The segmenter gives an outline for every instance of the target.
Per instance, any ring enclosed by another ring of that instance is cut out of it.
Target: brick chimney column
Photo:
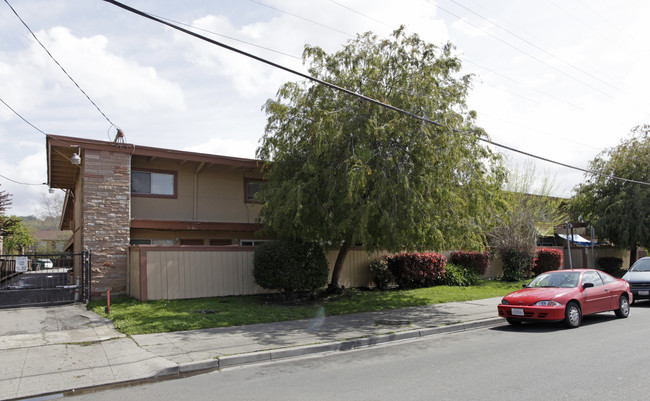
[[[131,153],[122,149],[110,151],[83,149],[82,179],[83,193],[81,227],[81,234],[82,249],[92,251],[91,284],[91,297],[106,297],[106,290],[110,290],[112,295],[125,295],[127,287],[127,252],[130,240],[130,161]]]

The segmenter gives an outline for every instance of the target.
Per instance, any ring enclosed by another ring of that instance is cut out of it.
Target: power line
[[[616,90],[620,90],[621,89],[599,78],[577,66],[555,55],[541,47],[533,43],[520,35],[519,35],[486,18],[480,14],[461,4],[455,0],[448,0],[475,15],[500,29],[505,32],[535,48],[555,59],[596,80]]]
[[[379,20],[362,13],[347,6],[338,2],[333,0],[329,0],[330,2],[335,4],[350,11],[380,24],[386,26],[384,27],[392,28],[390,25],[383,22]]]
[[[47,133],[46,133],[37,127],[25,118],[14,109],[1,98],[0,97],[0,102],[1,102],[15,114],[26,123],[41,133],[47,136]]]
[[[426,117],[415,114],[367,96],[339,86],[315,77],[308,75],[273,62],[225,44],[201,35],[186,29],[114,0],[102,0],[118,7],[135,14],[162,24],[196,38],[239,54],[300,77],[347,94],[364,100],[368,102],[411,117],[426,123],[467,135],[476,133],[450,127]],[[589,174],[612,178],[613,179],[650,186],[650,182],[645,182],[607,175],[553,160],[522,151],[509,146],[498,143],[486,138],[478,136],[478,140],[509,151],[521,154],[525,156],[561,166],[567,168],[577,170]]]
[[[613,98],[610,94],[601,90],[586,82],[556,67],[539,58],[502,39],[486,30],[479,27],[464,19],[459,16],[435,3],[430,0],[426,0],[433,4],[436,8],[453,16],[471,26],[492,37],[502,43],[533,59],[534,60],[545,65],[549,68],[591,89],[602,94],[609,98]]]
[[[345,35],[353,37],[354,35],[350,33],[331,27],[304,17],[299,16],[266,4],[262,2],[254,0],[248,0],[252,2],[274,10],[294,17],[305,21],[314,24],[318,25],[327,29],[332,30]]]
[[[1,98],[0,97],[0,102],[2,103],[17,116],[21,119],[26,123],[39,132],[47,137],[49,136],[47,133],[37,127],[19,113]],[[70,143],[57,139],[50,137],[52,141],[60,143],[64,145],[71,146]],[[58,150],[54,149],[56,152],[61,154],[65,158],[69,157],[65,155],[58,151]],[[42,185],[40,184],[25,184],[28,185]]]
[[[101,114],[108,122],[112,126],[117,127],[98,106],[80,86],[70,75],[65,69],[54,57],[50,52],[37,37],[31,29],[11,5],[8,0],[4,0],[5,2],[20,21],[30,33],[36,41],[45,51],[48,55],[57,65],[64,73],[73,83],[85,96],[90,102]]]
[[[48,185],[45,183],[36,184],[34,183],[26,183],[14,180],[5,176],[1,175],[0,174],[0,178],[3,178],[14,183],[22,185],[37,186]]]
[[[279,54],[288,57],[300,60],[303,58],[267,47],[259,45],[246,41],[229,36],[218,33],[210,30],[181,22],[168,18],[160,16],[154,14],[150,14],[163,20],[168,21],[173,23],[191,28],[208,33],[222,37],[228,39],[251,46],[264,50]]]
[[[552,94],[545,92],[526,84],[524,84],[508,76],[481,65],[468,59],[465,56],[463,59],[464,62],[472,64],[492,73],[500,77],[531,90],[565,104],[573,107],[579,110],[585,111],[585,109],[575,104],[562,99]]]

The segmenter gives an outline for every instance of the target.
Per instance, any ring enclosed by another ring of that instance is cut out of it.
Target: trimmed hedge
[[[615,257],[599,257],[597,260],[597,265],[599,269],[609,274],[615,275],[622,269],[623,261],[621,258]]]
[[[534,256],[527,253],[514,250],[510,250],[500,254],[503,262],[503,280],[508,281],[518,281],[528,276],[532,268]]]
[[[481,276],[485,275],[489,266],[490,256],[489,252],[479,252],[473,251],[469,252],[465,251],[459,251],[455,252],[452,252],[450,256],[449,263],[452,264],[470,269],[478,275]]]
[[[461,266],[455,265],[450,263],[445,266],[445,276],[443,280],[444,285],[451,286],[469,286],[477,284],[480,280],[479,276],[474,270]]]
[[[386,257],[388,267],[399,287],[404,289],[412,288],[431,287],[444,281],[446,260],[445,256],[435,253],[400,253],[402,254],[391,255]]]
[[[253,273],[255,281],[262,288],[282,291],[288,299],[296,292],[311,292],[326,285],[329,275],[328,262],[320,245],[316,243],[293,240],[280,240],[262,243],[255,248]]]
[[[533,272],[536,276],[546,271],[557,270],[561,268],[563,261],[563,251],[559,249],[547,248],[540,248],[537,253],[537,257],[533,260]]]
[[[388,289],[390,283],[394,282],[395,280],[391,272],[388,267],[388,263],[386,258],[382,258],[371,261],[369,267],[372,279],[378,289],[383,290]]]

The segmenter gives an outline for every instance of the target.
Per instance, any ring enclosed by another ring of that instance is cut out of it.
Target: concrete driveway
[[[87,310],[83,304],[68,304],[55,306],[14,308],[15,309],[0,309],[0,349],[17,348],[62,343],[71,343],[100,341],[112,338],[125,337],[114,328],[112,322]]]

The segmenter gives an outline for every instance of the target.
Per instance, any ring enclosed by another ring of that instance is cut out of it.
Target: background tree
[[[29,251],[34,242],[30,229],[25,225],[21,219],[15,216],[10,217],[14,222],[4,238],[4,247],[7,253],[12,254],[24,254],[25,251]]]
[[[20,218],[13,216],[7,216],[6,212],[9,208],[12,202],[12,196],[4,191],[0,191],[0,236],[2,239],[3,249],[11,253],[17,251],[22,253],[26,248],[33,244],[33,240],[29,231],[25,226]]]
[[[475,113],[467,110],[466,97],[470,86],[471,76],[456,76],[461,66],[451,44],[438,47],[423,41],[416,35],[407,36],[401,27],[389,39],[381,40],[371,33],[359,35],[339,52],[330,55],[318,47],[306,46],[303,56],[312,76],[439,122],[445,126],[432,125],[312,82],[286,83],[278,91],[277,98],[267,101],[264,108],[269,118],[257,157],[271,162],[265,172],[266,181],[257,197],[265,202],[260,215],[266,233],[277,237],[298,238],[340,248],[331,279],[330,288],[338,288],[341,269],[350,246],[359,245],[366,250],[437,250],[459,248],[481,249],[485,242],[484,229],[489,222],[502,176],[497,157],[478,141],[485,133],[474,126]]]
[[[497,219],[497,223],[488,235],[490,245],[499,255],[503,262],[504,280],[519,280],[525,274],[531,271],[537,247],[537,238],[564,221],[566,215],[563,211],[562,205],[563,199],[551,196],[555,189],[555,183],[553,179],[544,174],[539,176],[532,161],[521,165],[511,164],[509,168],[509,172],[503,188],[503,194],[507,207],[501,209]]]
[[[64,195],[62,192],[55,192],[52,194],[43,195],[42,200],[36,211],[36,215],[37,219],[33,226],[34,229],[43,230],[58,230],[61,218],[61,214],[63,209]]]
[[[630,265],[636,260],[636,248],[640,246],[650,249],[650,186],[637,183],[623,181],[613,178],[615,176],[643,182],[650,182],[650,125],[642,125],[632,129],[630,137],[621,141],[618,146],[602,151],[590,164],[590,170],[593,174],[586,174],[586,182],[577,187],[571,203],[571,211],[575,219],[593,225],[599,239],[606,239],[615,244],[618,248],[630,250]]]
[[[62,192],[56,192],[52,194],[43,194],[42,201],[36,210],[36,216],[28,216],[22,217],[23,221],[30,230],[34,238],[34,243],[32,249],[33,252],[43,254],[61,252],[64,244],[68,241],[71,235],[71,231],[60,231],[59,226],[61,218],[61,213],[63,209],[64,195]],[[46,231],[47,240],[39,240],[39,231]]]

